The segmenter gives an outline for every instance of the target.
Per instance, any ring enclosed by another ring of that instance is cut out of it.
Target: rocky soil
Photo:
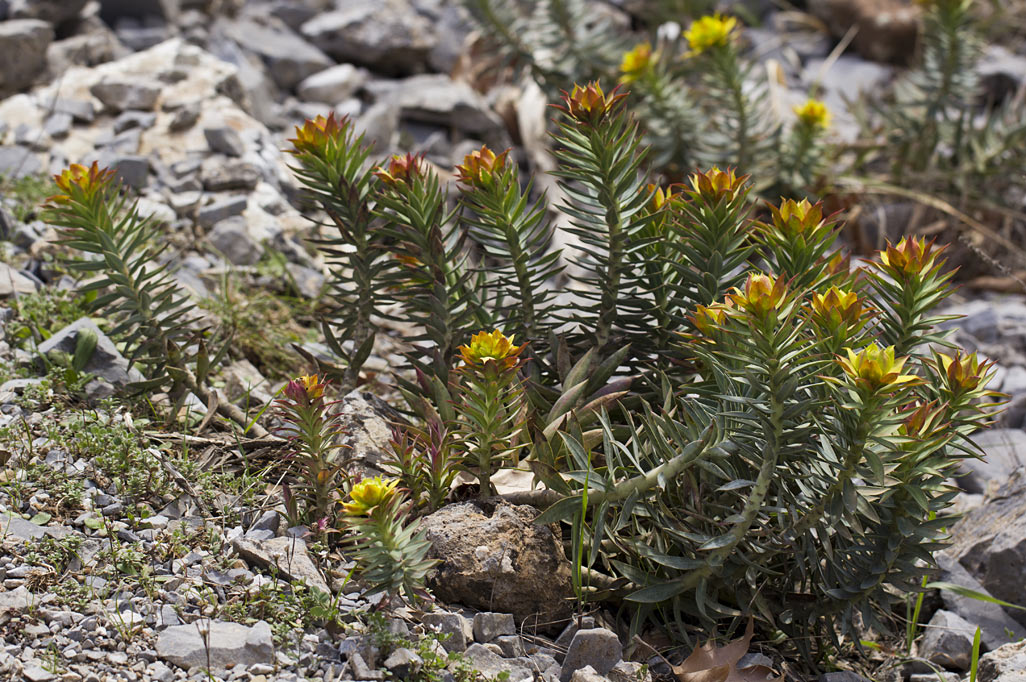
[[[556,529],[533,526],[531,508],[459,503],[426,519],[440,567],[430,584],[440,603],[428,613],[399,608],[382,617],[347,577],[351,564],[281,520],[271,444],[250,441],[241,451],[232,437],[211,429],[202,403],[187,404],[182,419],[195,430],[168,432],[109,397],[138,376],[105,333],[105,321],[87,319],[74,294],[77,284],[54,267],[52,229],[38,220],[34,205],[49,191],[38,178],[76,161],[110,166],[141,196],[140,210],[166,224],[166,258],[178,282],[201,301],[214,324],[236,324],[239,347],[222,373],[221,395],[255,416],[303,361],[290,344],[316,363],[335,362],[311,320],[326,285],[325,264],[305,240],[317,236],[282,153],[294,124],[329,111],[352,117],[380,156],[412,150],[446,170],[483,142],[503,149],[544,128],[545,110],[536,87],[502,82],[483,90],[461,78],[473,33],[459,2],[446,0],[0,0],[0,219],[0,679],[39,681],[174,680],[454,680],[637,681],[670,672],[663,659],[621,637],[608,613],[573,617],[570,569]],[[975,296],[968,289],[949,301],[956,341],[999,363],[993,387],[1011,396],[998,427],[975,437],[985,458],[969,461],[958,483],[965,517],[952,531],[953,546],[939,557],[942,580],[1026,606],[1026,296]],[[786,16],[767,3],[746,3],[763,24],[746,32],[756,52],[785,62],[794,93],[821,78],[841,136],[855,135],[842,100],[877,90],[892,78],[915,38],[916,9],[899,0],[809,0],[806,7],[822,28],[790,42],[779,37]],[[915,653],[961,680],[968,669],[974,629],[982,629],[981,682],[1026,680],[1026,613],[941,590],[926,603],[928,625]],[[366,472],[380,471],[392,414],[380,398],[393,392],[387,369],[398,365],[404,329],[398,324],[365,367],[366,389],[342,397],[353,454]],[[996,83],[1026,85],[1026,57],[990,45],[987,64]],[[60,352],[72,353],[84,328],[100,338],[82,381],[54,367]],[[881,670],[880,678],[937,679],[923,663]],[[850,53],[826,62],[833,45],[853,24],[860,27]],[[630,25],[631,2],[598,3]],[[833,672],[820,678],[832,682],[858,679],[852,672]],[[788,668],[767,649],[773,668]],[[666,652],[676,662],[689,652]]]

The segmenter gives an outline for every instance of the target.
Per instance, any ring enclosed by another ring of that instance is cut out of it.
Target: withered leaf
[[[780,678],[774,677],[773,672],[764,666],[758,665],[738,670],[737,664],[747,652],[754,634],[754,621],[750,618],[744,636],[721,647],[716,647],[712,640],[696,648],[689,657],[678,666],[671,667],[679,682],[779,682]]]

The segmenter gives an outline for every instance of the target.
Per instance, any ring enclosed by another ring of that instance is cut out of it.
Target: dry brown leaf
[[[754,621],[750,619],[744,636],[721,647],[716,647],[711,640],[695,649],[689,657],[678,666],[671,667],[679,682],[779,682],[780,678],[774,677],[772,670],[760,665],[748,667],[740,670],[735,666],[747,652],[754,633]]]

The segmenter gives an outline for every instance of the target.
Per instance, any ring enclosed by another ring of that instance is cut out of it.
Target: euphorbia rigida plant
[[[317,531],[323,531],[333,524],[338,490],[345,491],[348,477],[347,461],[341,440],[342,431],[335,403],[327,399],[325,392],[332,387],[316,375],[300,377],[288,382],[276,404],[278,415],[289,425],[281,431],[291,441],[291,451],[287,457],[294,466],[293,471],[295,482],[283,486],[288,520],[292,525],[307,524]]]
[[[350,169],[363,188],[356,196],[337,191],[315,148],[303,166],[322,204],[352,209],[383,235],[374,262],[387,263],[374,294],[423,327],[410,349],[410,374],[399,378],[405,398],[455,463],[478,479],[480,496],[494,494],[490,480],[501,467],[529,466],[540,489],[516,495],[546,510],[538,522],[563,521],[573,527],[581,577],[602,581],[604,594],[633,605],[636,626],[653,616],[683,640],[716,622],[755,615],[770,635],[790,635],[796,647],[809,649],[863,624],[877,628],[896,593],[918,590],[951,521],[944,513],[955,493],[944,481],[971,451],[966,435],[990,421],[997,397],[986,388],[991,366],[946,345],[935,309],[951,289],[941,250],[922,238],[904,238],[855,270],[841,247],[837,221],[806,199],[756,204],[748,177],[728,168],[693,172],[683,184],[668,185],[646,172],[648,155],[624,92],[591,83],[572,88],[555,108],[553,141],[564,212],[581,244],[565,251],[550,248],[551,224],[544,197],[531,196],[510,153],[477,149],[456,170],[457,209],[450,210],[444,183],[425,159],[395,156],[371,170]],[[695,56],[724,72],[736,70],[732,25],[720,19],[692,27]],[[340,157],[362,158],[366,151],[344,121],[311,123]],[[426,478],[410,478],[416,452],[398,440],[404,480],[424,500]],[[825,122],[823,112],[808,106],[809,127]],[[559,262],[572,263],[569,280],[561,278]]]

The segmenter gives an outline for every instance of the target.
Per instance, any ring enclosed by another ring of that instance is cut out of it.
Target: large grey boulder
[[[424,518],[422,523],[432,547],[429,556],[441,560],[429,577],[428,584],[435,596],[444,602],[461,604],[483,610],[512,613],[517,623],[525,623],[529,626],[549,627],[571,614],[573,599],[570,565],[565,555],[557,525],[541,526],[532,523],[538,512],[532,508],[499,501],[495,503],[467,502],[449,505]]]
[[[223,669],[230,665],[248,666],[260,663],[269,664],[274,662],[274,648],[270,626],[265,621],[259,621],[251,627],[232,622],[210,621],[202,619],[190,624],[168,627],[159,634],[156,645],[157,657],[185,669],[196,666],[214,669]]]
[[[957,479],[961,488],[970,493],[984,493],[989,482],[993,480],[1004,481],[1016,469],[1026,465],[1026,432],[1019,429],[987,429],[973,435],[972,440],[984,454],[982,459],[966,458],[961,465],[961,473]]]
[[[999,605],[959,594],[950,590],[939,590],[946,610],[957,614],[967,621],[981,628],[981,644],[984,651],[993,650],[1009,642],[1026,638],[1026,629],[1006,613]],[[946,553],[940,553],[935,556],[941,571],[939,577],[941,581],[954,584],[987,596],[991,596],[983,586],[965,570],[961,564]]]
[[[429,54],[437,44],[430,22],[412,9],[406,0],[347,0],[335,10],[318,14],[301,26],[301,33],[315,45],[338,61],[368,66],[377,72],[395,74],[409,74],[423,71]]]
[[[10,0],[9,16],[14,19],[39,19],[56,25],[78,16],[87,3],[87,0]]]
[[[1011,474],[1006,483],[986,496],[981,506],[968,512],[951,530],[952,546],[945,552],[956,559],[994,597],[1017,605],[1026,605],[1026,469],[1020,468]],[[1021,623],[1025,620],[1020,610],[1008,612],[1014,618]]]
[[[571,641],[562,665],[560,675],[561,682],[569,682],[574,673],[586,666],[591,666],[598,675],[606,675],[622,658],[622,646],[616,633],[603,628],[579,629]]]
[[[74,355],[82,331],[89,331],[96,335],[97,343],[92,355],[84,367],[84,371],[96,375],[117,386],[124,386],[129,383],[143,381],[143,375],[135,368],[129,369],[129,362],[117,349],[112,341],[88,318],[82,318],[56,332],[38,346],[38,353],[43,356],[54,350]]]
[[[333,61],[319,49],[305,40],[280,21],[269,18],[262,24],[250,19],[241,19],[231,23],[227,29],[229,36],[252,52],[259,56],[266,66],[269,74],[276,84],[283,89],[291,90],[302,80],[333,65]]]
[[[944,610],[939,610],[933,616],[927,625],[920,647],[920,655],[934,663],[949,669],[964,671],[969,669],[976,626],[954,613]]]
[[[985,654],[979,659],[977,682],[1026,682],[1026,640],[1007,644],[994,651]]]
[[[0,98],[28,87],[45,70],[47,49],[54,38],[54,30],[49,23],[36,19],[16,19],[0,23]]]
[[[410,121],[449,126],[469,134],[485,137],[500,134],[503,129],[503,122],[489,107],[482,96],[465,82],[455,81],[445,74],[428,74],[408,78],[402,81],[393,93],[402,118]]]

